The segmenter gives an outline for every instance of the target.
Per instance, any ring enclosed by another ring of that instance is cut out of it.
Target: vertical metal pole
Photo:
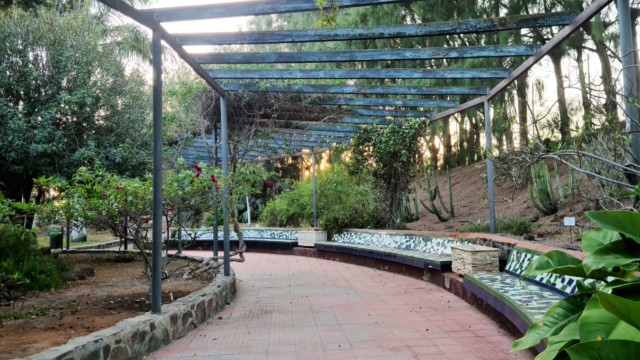
[[[214,167],[217,166],[218,162],[218,145],[219,147],[218,140],[218,132],[216,120],[214,120],[213,127],[214,147]]]
[[[317,198],[316,175],[316,162],[314,148],[312,148],[311,156],[312,160],[312,183],[313,205],[313,227],[317,229]]]
[[[219,200],[217,199],[219,191],[216,183],[214,189],[214,194],[215,204],[213,210],[213,254],[214,258],[217,258],[219,254],[218,248],[219,248],[218,220],[219,210]]]
[[[216,259],[219,255],[218,247],[219,243],[218,224],[219,207],[220,201],[219,203],[218,195],[219,191],[217,183],[214,186],[214,200],[215,202],[213,210],[213,242],[212,246],[213,248],[213,255]],[[218,164],[218,137],[217,124],[214,118],[213,130],[214,142],[214,159],[213,164],[215,168]],[[213,98],[214,102],[215,102],[215,97]]]
[[[633,156],[630,162],[637,164],[640,160],[640,126],[638,122],[638,108],[634,103],[637,97],[636,68],[637,64],[634,63],[634,51],[636,51],[634,47],[632,35],[632,26],[630,18],[630,11],[629,0],[617,0],[617,5],[619,16],[620,42],[620,53],[622,61],[623,93],[625,100],[626,131],[631,135],[631,152]]]
[[[227,114],[227,106],[226,101],[221,95],[220,99],[221,121],[221,136],[222,158],[222,166],[224,178],[222,202],[223,214],[223,253],[224,259],[223,270],[224,276],[230,276],[230,254],[229,231],[229,170],[228,137]]]
[[[492,140],[491,117],[491,112],[489,100],[484,100],[484,107],[485,131],[485,148],[487,167],[488,203],[489,201],[489,217],[490,233],[495,234],[497,231],[496,221],[495,204],[494,174],[492,155]]]
[[[154,30],[152,38],[153,80],[153,190],[152,213],[153,224],[152,235],[152,271],[151,294],[151,313],[161,313],[161,287],[162,235],[162,68],[161,37],[158,31]]]

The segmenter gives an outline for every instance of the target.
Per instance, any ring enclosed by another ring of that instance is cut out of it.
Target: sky
[[[171,22],[163,23],[163,25],[168,32],[173,33],[206,32],[235,32],[247,29],[246,23],[251,17],[234,17],[230,18],[181,22]],[[218,3],[239,2],[243,1],[223,0],[152,0],[149,7],[171,7]]]

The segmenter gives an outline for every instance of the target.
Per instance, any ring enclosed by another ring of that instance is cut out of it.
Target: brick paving
[[[513,353],[508,352],[513,338],[488,317],[452,294],[424,281],[360,266],[306,257],[253,253],[248,253],[246,263],[231,263],[237,277],[237,297],[224,311],[183,338],[150,355],[148,359],[356,359],[532,359],[527,352]]]

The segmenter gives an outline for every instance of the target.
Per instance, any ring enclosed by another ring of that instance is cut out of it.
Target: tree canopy
[[[150,98],[142,74],[126,61],[130,58],[123,43],[132,34],[119,27],[108,27],[104,18],[92,12],[87,5],[64,13],[45,7],[34,13],[12,6],[0,12],[0,70],[0,148],[4,150],[0,156],[0,180],[3,192],[10,198],[16,200],[29,200],[34,179],[43,175],[56,175],[68,177],[80,166],[101,162],[110,171],[131,176],[142,174],[148,169],[149,154],[151,150],[149,120]]]

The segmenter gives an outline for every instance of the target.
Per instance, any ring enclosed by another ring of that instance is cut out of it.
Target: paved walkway
[[[509,354],[509,348],[514,339],[489,318],[455,296],[424,281],[360,266],[305,257],[252,253],[248,253],[246,263],[231,263],[237,275],[237,299],[206,326],[201,326],[183,338],[150,355],[149,359],[399,359],[531,359],[530,353]]]

